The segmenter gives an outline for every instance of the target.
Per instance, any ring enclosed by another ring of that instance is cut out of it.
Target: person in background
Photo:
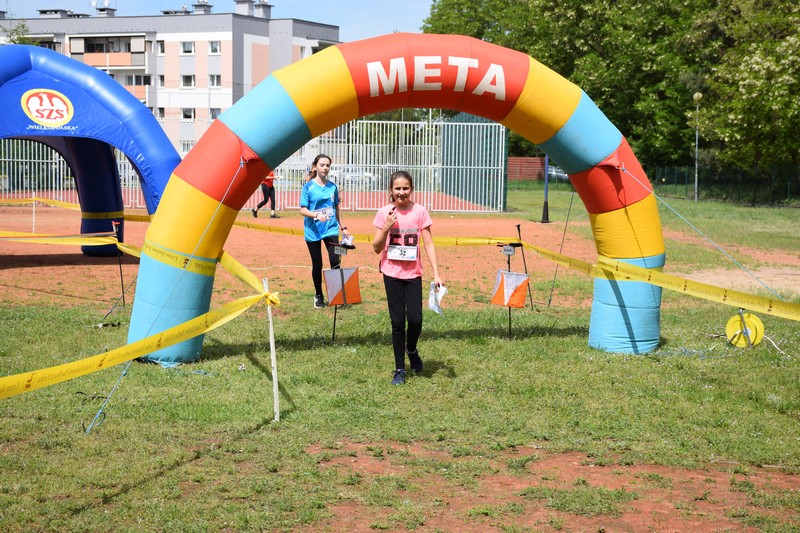
[[[258,210],[266,205],[269,200],[271,207],[271,211],[270,218],[281,218],[275,213],[276,201],[276,196],[274,186],[274,179],[281,179],[275,175],[274,171],[270,171],[268,175],[264,179],[260,185],[263,196],[263,200],[258,204],[256,208],[252,209],[252,214],[254,218],[258,218]]]
[[[432,269],[436,289],[444,285],[439,273],[436,251],[431,231],[432,221],[426,208],[410,199],[413,192],[413,178],[408,172],[398,171],[391,175],[389,185],[390,203],[378,210],[373,221],[376,230],[372,246],[376,254],[381,254],[380,267],[384,282],[391,325],[391,334],[394,357],[393,385],[403,385],[406,381],[405,359],[407,354],[412,369],[418,374],[423,371],[423,362],[417,348],[417,344],[422,330],[422,265],[420,249],[420,238]]]
[[[304,217],[304,236],[312,262],[312,280],[315,288],[314,307],[319,309],[325,307],[325,302],[322,290],[322,269],[323,265],[322,250],[322,243],[326,247],[331,268],[339,268],[341,258],[333,251],[338,242],[340,229],[344,236],[349,238],[350,234],[342,222],[339,206],[339,195],[337,185],[327,179],[331,166],[331,157],[321,154],[314,159],[310,173],[310,178],[303,187],[300,198],[300,211]]]

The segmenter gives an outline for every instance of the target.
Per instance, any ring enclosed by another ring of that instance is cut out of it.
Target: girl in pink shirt
[[[392,383],[396,385],[405,384],[405,357],[407,353],[412,369],[417,373],[422,373],[423,363],[417,349],[417,344],[422,328],[422,266],[420,248],[421,240],[433,271],[433,277],[437,288],[443,285],[438,269],[437,257],[430,228],[432,221],[426,208],[412,201],[410,197],[413,192],[413,178],[408,172],[398,171],[391,175],[389,186],[391,203],[379,209],[373,220],[376,230],[373,242],[374,253],[381,254],[380,269],[383,275],[392,330],[392,340],[395,362],[395,368]]]

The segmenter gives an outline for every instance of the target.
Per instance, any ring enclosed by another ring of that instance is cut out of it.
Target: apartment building
[[[0,10],[0,24],[8,28],[23,22],[29,29],[28,36],[43,46],[104,71],[125,87],[150,109],[159,120],[178,151],[184,156],[218,115],[233,104],[272,72],[339,42],[339,26],[295,19],[272,19],[270,4],[263,0],[235,0],[235,13],[215,13],[209,0],[197,0],[191,7],[184,6],[179,10],[165,10],[154,16],[127,16],[110,7],[95,7],[93,15],[76,13],[65,9],[40,9],[38,18],[10,19]]]

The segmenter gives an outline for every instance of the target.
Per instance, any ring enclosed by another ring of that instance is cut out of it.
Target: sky
[[[428,16],[432,0],[271,0],[273,18],[291,18],[337,25],[340,29],[340,41],[346,42],[384,35],[397,31],[419,33],[424,18]],[[90,0],[0,0],[0,4],[10,18],[37,18],[39,9],[67,9],[77,13],[93,15],[94,9]],[[116,9],[116,16],[160,15],[162,10],[180,10],[184,6],[190,7],[197,0],[108,0],[108,6]],[[235,12],[235,0],[209,0],[215,14]],[[106,0],[97,0],[97,5],[104,6]]]

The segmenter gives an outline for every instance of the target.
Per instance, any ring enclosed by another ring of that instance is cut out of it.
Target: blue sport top
[[[336,217],[336,207],[339,203],[338,187],[332,182],[328,180],[324,186],[320,186],[313,178],[303,186],[300,198],[300,206],[306,208],[315,213],[323,212],[329,217],[327,221],[321,222],[308,217],[304,217],[304,239],[310,242],[319,241],[327,237],[339,237],[339,223]]]

